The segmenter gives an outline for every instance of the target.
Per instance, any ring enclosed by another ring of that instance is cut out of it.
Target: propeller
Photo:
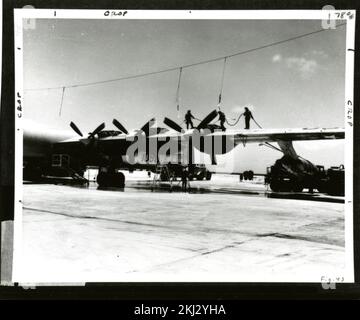
[[[76,133],[82,137],[83,137],[83,134],[82,133],[76,125],[72,122],[70,122],[70,126]]]
[[[212,112],[207,115],[204,119],[200,121],[199,125],[196,127],[198,130],[206,128],[209,123],[215,119],[215,118],[218,114],[217,110],[213,110]],[[170,119],[165,117],[163,121],[167,126],[178,132],[183,132],[183,128],[174,121]]]
[[[174,121],[166,117],[165,117],[163,121],[165,125],[166,125],[176,131],[182,133],[184,129]]]
[[[105,123],[100,124],[95,130],[90,133],[89,134],[88,138],[92,138],[101,131],[105,128]],[[70,126],[79,136],[83,137],[83,135],[79,128],[75,125],[76,124],[72,122],[71,121]]]
[[[126,134],[128,134],[128,132],[124,126],[116,119],[113,119],[112,123],[122,132]]]
[[[150,124],[155,121],[155,118],[151,118],[148,122],[144,124],[142,128],[140,130],[144,132],[145,132],[146,136],[150,135],[149,134],[150,128]]]
[[[89,134],[88,138],[92,138],[101,131],[105,128],[105,123],[103,123],[99,125],[94,131]]]
[[[207,125],[216,118],[218,114],[217,110],[214,110],[206,116],[199,124],[197,127],[198,130],[206,128]]]

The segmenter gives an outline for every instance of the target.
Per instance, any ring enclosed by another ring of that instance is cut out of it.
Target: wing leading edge
[[[322,128],[306,129],[308,128],[294,129],[290,129],[266,129],[234,130],[219,131],[207,134],[203,132],[204,136],[223,137],[232,138],[235,142],[235,144],[243,143],[245,141],[249,143],[274,142],[281,141],[291,141],[314,140],[320,140],[343,139],[345,138],[345,128]],[[168,138],[177,139],[186,136],[192,135],[192,129],[183,134],[171,131],[164,133],[152,135],[148,138],[161,138],[163,139]],[[114,141],[125,140],[132,135],[121,135],[119,136],[101,138],[97,140],[101,141]],[[59,143],[68,143],[81,141],[77,138],[74,138],[62,141]]]
[[[242,130],[237,130],[221,132],[215,132],[210,135],[217,136],[225,136],[230,137],[234,139],[235,144],[243,143],[245,141],[248,143],[275,142],[280,141],[294,141],[317,140],[345,139],[345,132],[344,128],[320,128],[310,129],[304,128],[302,129],[264,129]]]

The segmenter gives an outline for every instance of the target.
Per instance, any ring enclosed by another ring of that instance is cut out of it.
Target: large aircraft
[[[80,137],[70,138],[56,134],[24,130],[24,179],[32,180],[47,172],[66,168],[66,173],[82,177],[85,170],[89,166],[98,168],[97,182],[100,187],[124,186],[125,178],[119,169],[131,170],[142,169],[155,172],[159,166],[165,167],[176,176],[181,175],[183,167],[188,167],[190,173],[197,174],[199,179],[205,177],[209,178],[209,174],[201,163],[194,162],[194,149],[210,156],[212,164],[216,164],[216,155],[228,153],[240,144],[256,143],[276,149],[283,153],[283,157],[277,161],[277,165],[283,166],[294,172],[293,181],[286,184],[292,186],[289,191],[302,190],[301,182],[305,176],[317,175],[318,167],[298,155],[293,146],[292,141],[315,140],[344,139],[345,133],[344,128],[286,129],[256,129],[230,130],[222,131],[218,125],[211,123],[219,113],[215,109],[200,122],[196,129],[184,130],[180,125],[168,118],[163,121],[168,128],[155,126],[155,118],[149,121],[138,130],[128,131],[118,120],[114,119],[112,124],[119,130],[105,130],[104,122],[85,137],[78,127],[71,121],[70,126]],[[285,190],[285,186],[278,185],[271,187]],[[278,147],[271,144],[276,143]]]

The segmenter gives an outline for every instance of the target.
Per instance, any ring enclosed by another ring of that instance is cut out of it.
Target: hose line
[[[234,121],[236,122],[232,124],[228,122],[227,118],[226,120],[226,123],[231,126],[235,126],[239,121],[243,114],[240,114],[240,115],[236,121]]]
[[[227,118],[226,120],[226,123],[230,126],[235,126],[239,121],[243,114],[240,114],[240,115],[235,122],[236,123],[232,123],[228,122]],[[257,126],[261,129],[262,129],[262,128],[252,116],[252,118],[253,120]]]

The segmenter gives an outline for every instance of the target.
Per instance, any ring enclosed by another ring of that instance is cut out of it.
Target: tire
[[[206,175],[206,180],[209,181],[211,180],[212,174],[211,172],[207,172]]]
[[[251,169],[249,172],[248,170],[248,178],[251,182],[252,181],[254,177],[254,173]]]
[[[270,183],[270,187],[272,191],[276,192],[280,192],[281,191],[280,189],[280,185],[278,181],[274,180],[273,179]]]
[[[198,181],[204,180],[205,176],[205,174],[203,173],[201,173],[196,176],[196,180],[200,180]]]
[[[295,192],[299,192],[299,193],[303,191],[304,187],[300,184],[294,184],[292,188],[292,191]]]
[[[329,187],[329,188],[327,193],[332,196],[344,196],[345,194],[345,190],[344,185],[337,185]]]
[[[243,176],[244,180],[248,180],[249,178],[249,172],[247,171],[246,170],[243,174]]]
[[[119,172],[112,175],[113,182],[113,186],[115,187],[124,188],[125,184],[125,177],[123,173],[121,172]]]
[[[107,173],[103,172],[99,172],[97,176],[97,180],[96,178],[97,183],[101,188],[103,187],[107,187],[108,180],[107,177]]]
[[[169,180],[165,172],[161,172],[160,175],[160,179],[163,183],[164,182]]]
[[[282,182],[280,185],[280,191],[283,192],[293,192],[293,188],[294,188],[293,184],[290,182],[284,183],[286,182]]]
[[[317,192],[324,193],[328,193],[328,181],[320,181],[317,187],[315,188],[319,191]]]
[[[100,188],[109,187],[114,187],[123,188],[125,185],[125,178],[124,174],[120,172],[116,173],[112,173],[100,172],[97,176],[97,182]]]
[[[285,182],[281,180],[274,180],[270,182],[270,187],[272,191],[277,192],[289,192],[293,191],[293,185],[289,182]]]

